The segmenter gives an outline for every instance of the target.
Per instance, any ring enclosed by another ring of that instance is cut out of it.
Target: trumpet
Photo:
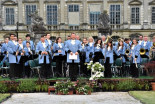
[[[112,41],[112,38],[109,36],[108,36],[105,42],[106,45],[107,43]]]
[[[145,55],[146,54],[146,50],[143,48],[141,48],[140,51],[140,55]]]

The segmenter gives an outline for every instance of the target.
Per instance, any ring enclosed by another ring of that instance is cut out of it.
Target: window
[[[69,5],[68,7],[68,11],[71,12],[79,12],[79,5]]]
[[[57,25],[58,21],[57,16],[58,16],[58,12],[57,5],[47,5],[47,24],[50,25]]]
[[[139,7],[132,7],[131,10],[131,23],[134,24],[139,24]]]
[[[5,10],[6,14],[6,25],[14,25],[15,23],[14,10],[14,8],[6,8],[6,12]]]
[[[152,7],[152,24],[155,24],[155,7]]]
[[[37,6],[35,5],[26,5],[26,23],[27,25],[31,24],[31,17],[29,15],[37,10]]]
[[[120,5],[110,5],[110,23],[113,24],[120,24]]]
[[[99,19],[100,12],[90,12],[90,24],[93,25],[98,23],[98,19]]]

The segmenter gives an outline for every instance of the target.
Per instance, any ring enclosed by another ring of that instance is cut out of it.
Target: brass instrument
[[[120,38],[119,37],[117,41],[119,42],[123,39]]]
[[[111,37],[109,36],[108,36],[105,42],[106,45],[109,41],[110,42],[113,41]]]
[[[130,52],[130,50],[128,49],[126,49],[125,54],[128,56]]]
[[[140,55],[145,55],[146,54],[146,50],[143,48],[141,48],[140,51]]]

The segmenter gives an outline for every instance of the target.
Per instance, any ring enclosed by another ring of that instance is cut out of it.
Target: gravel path
[[[137,100],[132,97],[126,92],[100,92],[98,93],[94,93],[91,95],[49,95],[46,93],[27,93],[13,94],[11,98],[1,104],[141,104],[140,101]]]

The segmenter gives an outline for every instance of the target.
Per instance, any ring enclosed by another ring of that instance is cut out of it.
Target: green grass
[[[5,99],[11,95],[7,93],[5,94],[1,94],[0,92],[0,102],[1,102]]]
[[[155,104],[155,91],[130,91],[129,94],[135,98],[139,100],[143,103],[146,104]]]

